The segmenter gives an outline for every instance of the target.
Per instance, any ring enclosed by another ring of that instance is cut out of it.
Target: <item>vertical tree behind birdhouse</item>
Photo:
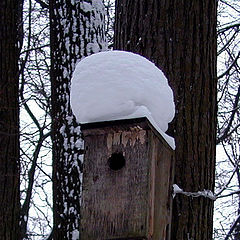
[[[121,49],[136,52],[151,60],[164,71],[174,92],[176,111],[175,121],[171,128],[176,142],[176,153],[175,182],[185,190],[192,192],[208,189],[213,191],[214,183],[216,125],[216,92],[217,88],[216,67],[216,13],[217,1],[212,0],[194,1],[175,1],[171,0],[163,1],[152,0],[148,1],[116,0],[115,49]],[[212,238],[213,201],[205,198],[194,199],[184,196],[176,196],[173,205],[172,239],[184,239],[207,240]]]
[[[76,63],[83,57],[106,49],[104,26],[104,8],[101,0],[94,1],[80,0],[64,1],[66,0],[50,0],[50,9],[51,63],[52,104],[52,129],[53,151],[53,193],[54,239],[79,239],[78,232],[80,221],[80,199],[81,195],[80,191],[81,183],[82,159],[81,151],[83,143],[80,128],[75,119],[70,108],[69,97],[72,74],[75,68]]]

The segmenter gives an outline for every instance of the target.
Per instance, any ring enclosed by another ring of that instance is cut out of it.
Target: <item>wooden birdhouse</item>
[[[82,204],[81,236],[81,240],[145,239],[152,240],[165,240],[170,239],[170,230],[174,157],[174,153],[171,148],[146,118],[133,119],[91,123],[82,125],[82,129],[85,143],[85,150],[83,172]]]

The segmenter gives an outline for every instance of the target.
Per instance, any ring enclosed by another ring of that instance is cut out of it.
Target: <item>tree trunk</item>
[[[0,3],[0,81],[0,201],[1,205],[0,212],[0,240],[11,240],[19,238],[20,205],[19,186],[19,112],[18,89],[19,80],[18,75],[19,41],[20,39],[17,31],[19,28],[19,18],[21,14],[22,1],[6,0],[1,0]]]
[[[93,0],[95,1],[83,0],[66,1],[64,0],[50,0],[50,22],[51,66],[52,102],[52,129],[53,151],[53,215],[54,225],[53,238],[57,240],[60,239],[79,239],[80,215],[80,206],[82,171],[82,155],[83,141],[81,135],[80,127],[72,113],[69,100],[71,78],[77,61],[84,57],[96,52],[106,49],[104,33],[104,8],[101,0]]]
[[[141,1],[133,0],[116,0],[116,9],[115,36],[114,42],[115,49],[121,49],[138,53],[148,58],[161,68],[167,77],[174,93],[176,112],[175,118],[169,129],[169,134],[174,136],[176,145],[175,183],[185,191],[194,192],[206,189],[214,191],[216,122],[216,37],[216,15],[217,1],[211,0],[176,1],[172,0],[161,1],[155,0],[145,0]],[[174,200],[171,239],[184,240],[188,239],[201,240],[208,240],[212,238],[213,201],[204,197],[196,198],[177,195]]]

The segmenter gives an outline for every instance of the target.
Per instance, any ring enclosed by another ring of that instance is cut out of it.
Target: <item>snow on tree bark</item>
[[[106,44],[104,28],[104,7],[101,0],[96,0],[92,1],[86,0],[73,0],[69,1],[61,0],[50,0],[50,13],[51,61],[52,105],[52,129],[53,151],[53,193],[54,239],[79,239],[80,211],[81,186],[82,172],[82,156],[83,142],[80,127],[72,113],[70,106],[69,99],[71,79],[76,63],[82,58],[96,52],[106,50]]]
[[[176,109],[175,121],[172,125],[172,134],[175,138],[176,146],[176,152],[175,183],[186,191],[191,192],[197,192],[206,189],[213,191],[214,185],[214,176],[216,132],[216,60],[216,1],[205,0],[201,1],[175,1],[171,0],[163,1],[151,0],[147,1],[117,0],[116,5],[115,37],[114,44],[116,49],[132,51],[140,54],[151,60],[162,69],[168,79],[174,93]],[[173,205],[172,239],[184,239],[207,240],[212,238],[213,201],[205,198],[193,198],[177,195]]]

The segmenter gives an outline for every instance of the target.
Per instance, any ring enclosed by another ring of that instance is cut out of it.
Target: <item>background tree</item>
[[[18,66],[19,52],[22,42],[21,20],[22,14],[22,1],[4,0],[0,2],[0,49],[1,61],[0,70],[0,200],[1,204],[0,213],[0,239],[5,240],[18,239],[19,235],[20,208],[19,183],[19,119],[18,82],[19,84]]]
[[[216,14],[217,6],[216,1],[205,0],[201,1],[160,1],[152,0],[148,1],[116,0],[116,18],[114,48],[136,52],[148,58],[163,70],[167,77],[174,93],[176,108],[175,120],[169,131],[175,137],[176,145],[175,183],[186,191],[195,192],[206,189],[213,191],[214,185],[216,130],[216,92],[217,88],[216,65]],[[196,239],[206,240],[212,238],[213,201],[206,198],[192,198],[184,196],[178,196],[174,199],[172,226],[172,239]]]
[[[25,0],[23,11],[24,40],[22,50],[20,54],[20,85],[19,89],[20,103],[20,146],[21,176],[20,180],[21,184],[21,210],[20,214],[21,218],[20,226],[21,230],[21,235],[20,239],[44,239],[50,234],[52,225],[52,197],[51,190],[52,186],[51,179],[51,167],[52,163],[51,158],[50,123],[50,87],[49,70],[50,62],[49,39],[49,23],[48,4],[42,6],[34,0]]]
[[[50,32],[51,54],[52,112],[53,165],[53,203],[54,239],[78,239],[80,223],[80,206],[82,170],[82,155],[83,141],[81,135],[80,127],[77,123],[72,113],[70,106],[69,98],[71,79],[76,63],[83,57],[106,49],[104,26],[104,7],[101,0],[96,0],[92,1],[86,0],[76,0],[72,1],[58,0],[50,0]]]
[[[217,155],[216,178],[216,190],[217,200],[215,203],[214,239],[239,239],[240,237],[239,225],[240,221],[239,201],[240,177],[239,167],[240,153],[239,149],[240,143],[240,134],[239,130],[240,122],[239,108],[240,86],[240,69],[239,64],[240,50],[239,46],[240,40],[240,20],[239,16],[240,10],[240,5],[239,1],[232,0],[230,1],[220,0],[218,4],[218,119],[217,142]]]

